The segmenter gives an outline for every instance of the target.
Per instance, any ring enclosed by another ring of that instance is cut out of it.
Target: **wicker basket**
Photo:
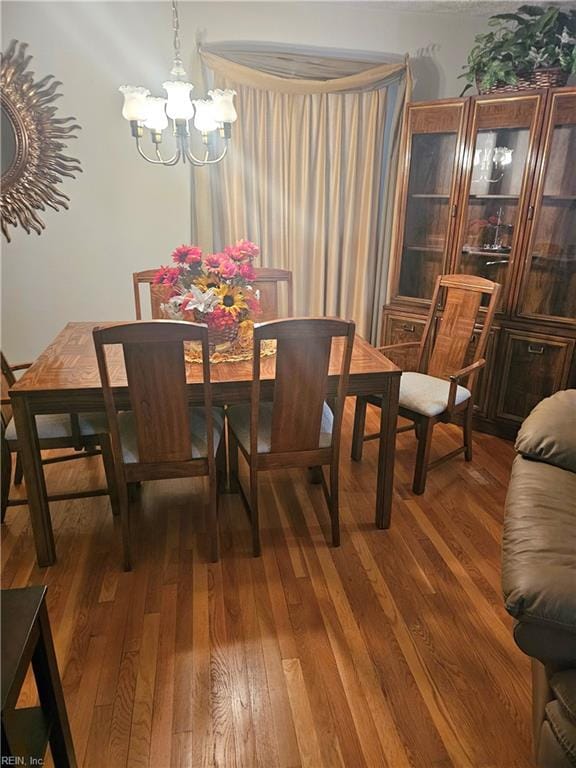
[[[210,349],[212,351],[219,345],[232,342],[237,338],[239,330],[238,324],[237,323],[232,327],[221,329],[212,328],[208,325],[208,336]],[[205,323],[207,324],[207,315],[198,313],[197,317],[195,318],[196,322]]]
[[[481,83],[481,77],[477,76],[476,81],[477,88],[480,95],[485,95],[495,93],[506,93],[552,87],[561,87],[567,84],[569,73],[559,68],[547,68],[521,72],[517,72],[517,82],[513,84],[501,83],[497,83],[488,88],[483,87]]]

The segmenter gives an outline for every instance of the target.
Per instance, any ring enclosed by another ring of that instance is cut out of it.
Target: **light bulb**
[[[150,91],[144,87],[124,85],[118,89],[124,96],[124,102],[122,112],[122,116],[129,121],[144,121],[147,116],[147,101]]]
[[[168,118],[166,114],[165,108],[167,101],[165,98],[148,96],[146,101],[147,109],[147,115],[144,123],[145,127],[153,131],[160,132],[168,127]]]
[[[218,123],[234,123],[237,119],[237,113],[233,101],[236,91],[229,89],[224,90],[216,89],[208,92],[208,95],[212,97],[214,108],[214,116]]]
[[[195,108],[194,125],[195,128],[202,133],[207,133],[219,129],[219,122],[215,115],[214,102],[209,99],[204,100],[195,100],[193,103]]]
[[[168,81],[162,84],[168,95],[166,110],[167,115],[174,120],[190,120],[194,114],[194,109],[190,97],[190,93],[194,87],[191,83],[179,81]]]

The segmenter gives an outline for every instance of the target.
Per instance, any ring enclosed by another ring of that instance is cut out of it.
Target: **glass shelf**
[[[410,245],[404,245],[405,249],[409,251],[417,251],[437,253],[443,253],[445,249],[441,246],[421,245],[416,245],[412,244]]]
[[[506,199],[517,200],[520,195],[514,194],[470,194],[469,197],[471,199]]]
[[[442,193],[410,193],[409,196],[410,197],[418,199],[430,199],[449,200],[450,195]]]

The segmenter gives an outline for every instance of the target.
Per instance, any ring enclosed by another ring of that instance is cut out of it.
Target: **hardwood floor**
[[[410,490],[416,448],[413,433],[398,436],[395,503],[390,531],[377,531],[372,523],[377,443],[367,443],[362,464],[349,462],[352,405],[347,404],[341,478],[342,546],[330,548],[329,517],[320,489],[297,470],[261,474],[262,558],[252,559],[249,526],[238,495],[221,498],[222,557],[218,564],[208,564],[208,542],[203,523],[206,495],[202,479],[145,485],[141,518],[134,522],[134,572],[123,573],[119,530],[106,497],[52,504],[58,563],[48,569],[37,569],[26,507],[9,508],[2,534],[2,587],[48,583],[48,606],[79,765],[91,768],[198,766],[273,766],[427,768],[517,768],[531,766],[529,662],[514,645],[500,590],[500,535],[506,486],[513,454],[512,444],[475,432],[472,465],[458,458],[430,472],[425,495],[416,498]],[[46,471],[50,488],[101,482],[98,459],[52,466]],[[436,428],[432,456],[456,447],[459,429],[451,426]],[[26,685],[23,702],[33,699],[32,685]],[[376,416],[370,413],[368,426],[376,428]]]

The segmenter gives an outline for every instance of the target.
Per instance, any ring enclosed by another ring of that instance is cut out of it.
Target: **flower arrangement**
[[[547,85],[563,85],[570,74],[576,74],[576,9],[566,10],[553,6],[546,8],[541,6],[523,5],[515,12],[492,15],[488,23],[492,30],[477,36],[462,75],[468,83],[461,95],[476,81],[479,91],[483,93],[495,90],[510,90],[516,88],[541,87]]]
[[[165,316],[171,319],[186,320],[204,323],[208,326],[211,346],[233,341],[238,335],[245,336],[252,326],[252,318],[260,312],[259,295],[251,284],[256,276],[252,261],[260,254],[258,246],[247,240],[242,240],[231,246],[227,246],[222,252],[204,255],[200,248],[193,245],[183,245],[175,249],[172,255],[173,266],[160,266],[154,278],[154,284],[163,287],[164,302],[161,306]]]

